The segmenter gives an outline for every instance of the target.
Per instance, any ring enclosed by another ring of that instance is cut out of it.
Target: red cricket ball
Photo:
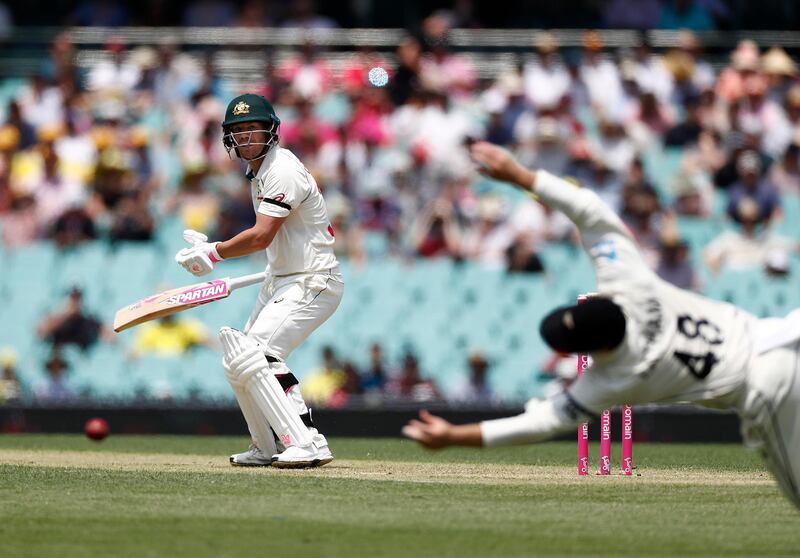
[[[87,421],[85,425],[85,433],[91,440],[100,441],[107,437],[109,433],[109,427],[107,421],[101,418],[92,418]]]

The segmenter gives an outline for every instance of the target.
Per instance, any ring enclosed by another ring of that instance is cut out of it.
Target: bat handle
[[[267,273],[264,272],[257,273],[234,278],[230,279],[230,289],[231,291],[239,288],[249,286],[254,284],[263,282]]]

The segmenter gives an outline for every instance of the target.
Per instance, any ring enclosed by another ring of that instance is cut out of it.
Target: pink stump
[[[601,429],[600,436],[601,445],[600,446],[600,462],[599,475],[609,475],[611,471],[611,414],[610,410],[604,410],[601,416],[600,429]]]
[[[584,422],[579,425],[578,430],[578,475],[583,476],[588,474],[589,443],[588,426],[588,422]],[[580,377],[589,364],[589,355],[578,355],[577,374]]]
[[[621,463],[623,475],[632,475],[632,455],[633,449],[632,430],[633,426],[632,409],[630,405],[625,405],[622,409],[622,456]]]

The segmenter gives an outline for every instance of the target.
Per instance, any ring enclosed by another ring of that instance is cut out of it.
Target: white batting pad
[[[227,378],[235,390],[240,389],[245,393],[251,404],[249,409],[254,415],[252,422],[266,422],[266,431],[271,426],[285,446],[296,446],[305,447],[312,444],[312,436],[272,372],[270,364],[256,342],[238,330],[225,327],[219,333],[224,352],[223,361]],[[251,427],[251,431],[255,436],[260,445],[262,433]],[[247,417],[244,405],[242,409],[249,426],[252,419]]]
[[[271,457],[277,453],[277,449],[273,433],[269,425],[257,408],[253,399],[241,385],[232,385],[240,408],[248,426],[251,435],[256,441],[258,446],[266,456]]]

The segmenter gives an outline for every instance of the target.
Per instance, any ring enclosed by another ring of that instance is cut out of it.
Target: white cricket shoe
[[[230,460],[231,465],[236,466],[265,467],[271,465],[272,459],[261,451],[255,444],[251,444],[248,450],[244,452],[231,455]]]
[[[328,446],[326,438],[320,434],[313,435],[313,443],[308,447],[291,446],[281,453],[275,455],[272,459],[272,466],[278,468],[305,468],[321,466],[331,462],[334,458]]]

